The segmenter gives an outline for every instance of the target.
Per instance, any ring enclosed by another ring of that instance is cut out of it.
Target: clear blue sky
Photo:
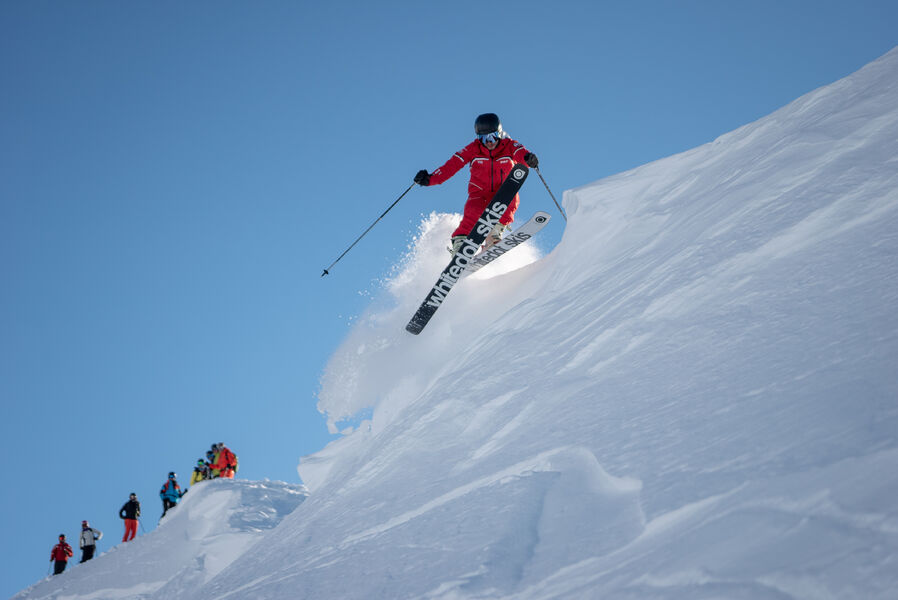
[[[298,482],[297,461],[332,439],[315,407],[320,371],[411,237],[423,213],[461,210],[466,173],[438,188],[414,189],[324,280],[318,276],[409,184],[417,169],[433,169],[472,139],[472,120],[479,112],[498,112],[506,129],[540,156],[542,173],[556,193],[700,145],[856,70],[898,44],[898,3],[892,2],[489,2],[420,3],[194,2],[64,2],[2,0],[0,8],[0,384],[3,473],[0,507],[5,553],[0,565],[0,596],[6,596],[46,575],[50,549],[61,531],[74,539],[84,518],[106,532],[101,552],[121,539],[118,509],[132,490],[144,501],[144,528],[152,530],[162,509],[156,492],[171,469],[186,483],[193,465],[212,442],[225,441],[241,458],[240,477]],[[556,209],[536,178],[523,189],[521,215]],[[564,223],[557,217],[541,240],[547,249],[560,239]]]

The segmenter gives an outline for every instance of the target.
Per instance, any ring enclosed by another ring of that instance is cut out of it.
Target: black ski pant
[[[164,517],[168,510],[176,506],[176,503],[171,500],[167,498],[163,498],[162,500],[163,504],[163,512],[162,517]]]
[[[55,560],[54,571],[54,575],[56,575],[60,574],[65,570],[67,562],[58,560],[56,562]]]
[[[82,557],[80,562],[83,563],[93,558],[96,546],[94,545],[87,545],[82,548]]]

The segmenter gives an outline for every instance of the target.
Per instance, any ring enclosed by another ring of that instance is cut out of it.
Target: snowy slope
[[[433,214],[384,295],[358,322],[323,374],[319,407],[343,437],[299,465],[312,495],[257,544],[215,575],[173,584],[166,595],[195,598],[557,598],[895,599],[898,582],[898,315],[898,49],[853,75],[802,97],[784,108],[707,145],[565,193],[568,226],[560,246],[543,259],[523,248],[458,285],[423,334],[411,337],[402,328],[447,258],[443,246],[453,217]],[[72,591],[23,597],[101,598],[72,572]],[[522,216],[542,206],[540,190],[530,182],[523,192]]]
[[[170,599],[194,597],[197,591],[224,570],[302,503],[308,494],[304,487],[277,482],[252,482],[220,479],[193,485],[177,507],[170,511],[157,529],[128,543],[121,543],[89,562],[82,564],[71,563],[63,574],[48,578],[21,592],[13,598],[94,599]],[[107,539],[116,533],[107,532]]]
[[[809,94],[779,111],[699,148],[565,194],[569,225],[561,245],[545,259],[500,277],[462,282],[420,338],[407,336],[401,327],[446,258],[418,248],[390,287],[397,308],[375,307],[357,326],[322,377],[321,406],[335,426],[372,406],[371,420],[299,467],[313,494],[259,552],[244,556],[233,570],[204,589],[203,598],[593,597],[598,598],[893,598],[898,588],[898,447],[898,374],[898,50],[852,76]],[[421,245],[437,247],[447,227],[435,216],[423,231]],[[538,190],[531,187],[523,202],[535,202]]]

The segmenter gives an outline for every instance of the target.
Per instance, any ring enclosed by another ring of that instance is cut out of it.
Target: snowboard
[[[414,315],[405,327],[408,332],[417,335],[424,329],[453,287],[461,277],[467,267],[477,255],[488,234],[504,214],[530,172],[525,164],[516,164],[499,188],[456,254],[452,258],[435,283]]]
[[[539,211],[525,223],[504,237],[500,241],[489,248],[481,252],[470,262],[463,275],[465,277],[475,272],[531,238],[547,224],[551,217],[548,213]]]

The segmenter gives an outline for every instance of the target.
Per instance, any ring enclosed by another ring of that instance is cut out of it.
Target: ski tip
[[[322,274],[321,277],[323,277],[329,274],[329,271],[326,269],[324,269]]]

